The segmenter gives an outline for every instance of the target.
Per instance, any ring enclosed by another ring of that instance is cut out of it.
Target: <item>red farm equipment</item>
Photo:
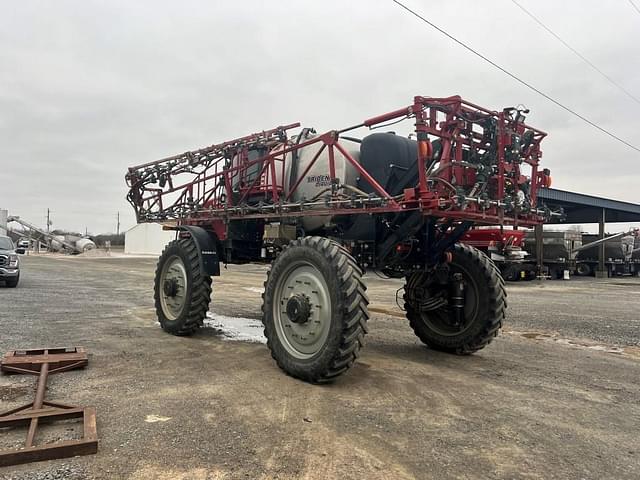
[[[367,331],[368,301],[363,280],[364,270],[375,270],[389,276],[406,278],[404,298],[407,319],[418,337],[431,348],[458,354],[469,354],[485,347],[497,334],[505,318],[505,286],[499,271],[483,253],[458,241],[473,225],[504,225],[533,226],[552,213],[537,204],[537,188],[550,185],[549,170],[539,168],[540,144],[546,133],[524,124],[524,110],[510,108],[493,112],[457,97],[433,98],[418,96],[407,106],[344,129],[318,134],[309,127],[290,133],[299,123],[282,126],[128,169],[126,179],[138,222],[159,222],[176,231],[176,240],[169,243],[159,259],[155,281],[155,305],[162,329],[174,335],[191,335],[202,323],[209,306],[212,276],[220,275],[220,262],[234,264],[249,262],[271,263],[263,296],[262,318],[269,348],[278,365],[289,374],[310,382],[328,382],[353,366]],[[343,135],[348,132],[385,127],[407,119],[415,125],[413,139],[390,133],[373,133],[362,138]]]
[[[525,239],[528,231],[523,229],[483,228],[471,228],[460,238],[460,242],[474,247],[485,253],[495,264],[499,269],[504,279],[508,281],[525,280],[533,280],[536,276],[536,268],[535,261],[527,261],[528,252],[524,249]]]

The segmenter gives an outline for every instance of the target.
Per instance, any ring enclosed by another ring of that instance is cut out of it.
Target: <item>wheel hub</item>
[[[304,260],[299,260],[291,263],[277,278],[273,296],[278,299],[274,304],[273,312],[276,331],[284,347],[289,353],[297,358],[309,358],[316,354],[324,345],[329,334],[332,319],[331,304],[331,299],[328,286],[321,272],[314,266]]]
[[[303,294],[295,294],[287,300],[286,309],[286,314],[291,321],[297,324],[302,324],[309,321],[311,314],[311,306],[308,298]]]
[[[174,278],[169,278],[167,279],[166,279],[163,286],[163,290],[166,296],[170,297],[174,297],[177,295],[179,286],[178,281]]]
[[[187,288],[188,280],[185,266],[183,261],[178,255],[173,255],[167,259],[160,273],[159,285],[161,289],[160,296],[161,307],[166,318],[171,321],[177,319],[181,314],[187,302]]]

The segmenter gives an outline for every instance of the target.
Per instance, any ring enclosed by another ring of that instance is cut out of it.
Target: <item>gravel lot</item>
[[[417,341],[395,303],[395,293],[402,283],[368,276],[372,315],[367,344],[356,367],[327,387],[309,385],[286,376],[277,368],[264,344],[228,341],[221,331],[206,327],[189,339],[163,334],[154,317],[152,293],[155,258],[87,258],[42,255],[23,258],[23,276],[18,289],[0,288],[0,352],[18,348],[83,345],[91,352],[89,368],[50,378],[47,399],[97,407],[100,443],[98,455],[0,469],[0,479],[234,479],[238,478],[375,479],[638,479],[640,473],[640,278],[510,284],[508,324],[501,336],[486,349],[470,357],[456,357],[428,350]],[[212,311],[218,315],[256,319],[260,317],[260,293],[265,270],[263,266],[229,267],[214,283]],[[0,411],[31,401],[34,377],[0,376]]]

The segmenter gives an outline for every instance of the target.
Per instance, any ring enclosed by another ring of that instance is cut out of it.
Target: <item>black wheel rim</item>
[[[451,264],[449,277],[452,281],[454,273],[461,273],[463,276],[463,280],[465,292],[464,315],[463,322],[459,325],[456,324],[454,313],[451,307],[447,305],[441,307],[437,309],[424,312],[420,312],[422,320],[428,328],[439,335],[447,337],[457,336],[467,331],[473,324],[479,311],[479,289],[477,284],[467,270],[460,266]],[[442,292],[442,288],[430,287],[425,290],[428,296],[434,296]]]

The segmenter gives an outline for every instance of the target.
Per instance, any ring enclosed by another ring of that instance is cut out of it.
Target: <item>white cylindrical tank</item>
[[[331,177],[329,169],[329,146],[325,147],[308,172],[305,172],[318,152],[325,145],[321,140],[308,146],[299,149],[286,155],[284,173],[278,152],[283,150],[284,144],[273,148],[270,153],[277,156],[275,163],[275,182],[270,168],[266,169],[259,182],[264,190],[255,197],[263,199],[265,194],[269,196],[269,185],[275,184],[284,186],[284,196],[288,197],[291,190],[296,184],[298,179],[304,174],[302,179],[288,201],[292,202],[309,201],[321,201],[325,194],[329,194],[331,187]],[[334,148],[335,177],[340,185],[356,186],[358,180],[357,171],[341,152]],[[251,185],[263,168],[262,162],[258,162],[247,169],[243,174],[244,185],[240,184],[239,174],[234,175],[231,179],[232,189],[239,197],[242,188]],[[331,216],[319,216],[310,214],[301,218],[301,224],[306,232],[312,232],[328,224],[331,220]],[[359,144],[351,142],[344,142],[340,144],[358,163],[360,158]],[[293,143],[302,143],[316,138],[318,135],[306,129],[301,134],[303,138],[295,137],[290,138]],[[266,153],[255,150],[251,150],[248,156],[249,161],[255,160]],[[234,157],[231,162],[231,167],[238,167],[241,163],[240,157]],[[325,205],[319,205],[318,209],[324,209]]]
[[[287,196],[296,183],[301,175],[305,174],[295,191],[291,196],[290,200],[294,202],[300,201],[304,198],[307,202],[313,199],[321,200],[325,193],[330,193],[331,179],[329,169],[329,147],[326,147],[306,174],[305,172],[311,162],[324,143],[321,141],[297,150],[297,157],[291,153],[287,155],[285,166],[284,190]],[[353,166],[338,150],[334,148],[335,177],[340,184],[355,186],[357,182],[357,172]],[[330,216],[309,216],[302,217],[302,225],[306,232],[310,232],[322,227],[332,220]],[[355,160],[359,162],[359,148],[350,148],[345,143],[341,144]],[[315,138],[316,134],[309,134],[301,140],[303,142]],[[325,208],[323,205],[318,208]]]
[[[75,242],[76,249],[81,253],[83,253],[89,250],[92,250],[96,248],[96,245],[91,239],[87,238],[81,238]]]
[[[63,242],[65,242],[65,237],[62,235],[55,235],[51,237],[50,245],[50,249],[53,251],[61,251],[63,248]]]

